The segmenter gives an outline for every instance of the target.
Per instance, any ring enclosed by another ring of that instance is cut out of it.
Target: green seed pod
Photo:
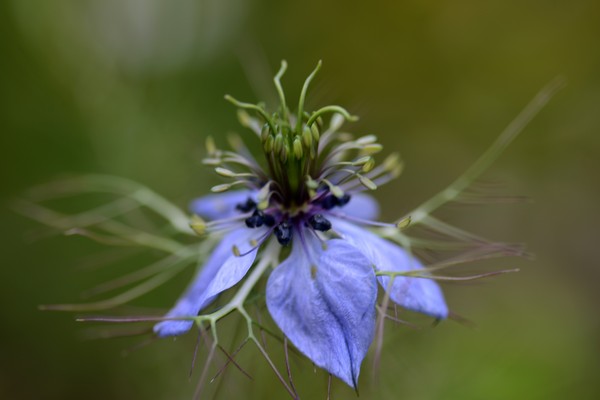
[[[281,162],[285,164],[287,162],[288,156],[291,152],[291,150],[289,145],[286,141],[282,147],[280,152],[279,154]]]
[[[318,127],[323,127],[324,122],[322,117],[320,116],[316,119],[316,123],[318,124]]]
[[[304,144],[304,146],[308,149],[310,148],[313,142],[312,132],[311,131],[308,127],[304,127],[302,134],[302,140]]]
[[[269,125],[266,123],[265,123],[262,128],[261,133],[261,139],[264,144],[269,136],[270,131],[269,130]]]
[[[270,153],[273,149],[274,145],[274,139],[273,135],[268,135],[266,140],[264,143],[264,149],[266,153]]]
[[[315,142],[318,142],[320,137],[320,133],[318,128],[315,123],[311,127],[311,131],[313,138]]]
[[[303,155],[303,149],[301,140],[299,136],[296,136],[293,142],[293,149],[295,157],[299,160],[302,159]]]
[[[282,148],[283,148],[284,140],[283,135],[280,133],[278,133],[275,137],[274,143],[274,147],[273,148],[275,153],[278,154],[280,153]]]

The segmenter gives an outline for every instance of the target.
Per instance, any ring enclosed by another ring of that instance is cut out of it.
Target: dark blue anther
[[[344,206],[350,201],[351,197],[349,194],[344,194],[343,196],[339,197],[339,198],[332,195],[330,195],[324,198],[320,201],[321,207],[326,210],[329,210],[337,206],[342,207]]]
[[[250,198],[248,198],[245,203],[241,203],[237,205],[236,204],[236,209],[242,212],[249,212],[256,208],[256,203]]]
[[[330,221],[326,219],[323,215],[319,214],[314,214],[316,215],[311,216],[308,221],[311,227],[316,230],[321,231],[327,231],[332,228],[330,227],[332,226]]]
[[[263,213],[257,210],[255,210],[251,217],[247,218],[245,221],[246,226],[250,228],[256,228],[262,226],[265,222],[265,217]]]
[[[337,199],[334,195],[329,195],[321,200],[320,202],[323,209],[328,210],[332,209],[333,208],[337,205]]]
[[[273,227],[275,224],[275,219],[272,215],[268,214],[263,214],[263,218],[264,224],[268,227]]]
[[[285,221],[277,225],[274,229],[274,233],[278,241],[282,246],[286,246],[291,242],[293,233],[292,226],[289,221]]]
[[[337,199],[337,204],[339,207],[343,207],[345,205],[350,201],[351,197],[349,194],[345,194],[341,197],[335,199]]]

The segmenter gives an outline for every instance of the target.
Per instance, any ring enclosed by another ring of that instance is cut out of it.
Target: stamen
[[[328,213],[336,217],[364,225],[380,227],[389,227],[399,229],[400,227],[400,222],[396,223],[388,223],[376,221],[367,220],[349,215],[344,213],[330,212]]]
[[[196,233],[200,236],[203,236],[206,232],[206,227],[207,227],[206,223],[202,218],[197,215],[193,215],[191,220],[190,222],[190,226],[194,231]]]
[[[235,256],[238,257],[243,257],[249,254],[259,248],[270,236],[273,232],[273,229],[269,229],[261,236],[257,239],[253,239],[249,240],[249,244],[251,245],[251,248],[247,251],[243,253],[242,254],[239,249],[235,244],[233,247],[233,251]]]
[[[332,195],[327,196],[320,200],[319,203],[324,210],[329,210],[337,206],[342,207],[350,201],[351,197],[349,194],[345,193],[340,197]]]
[[[254,228],[261,227],[263,224],[268,227],[271,227],[275,225],[275,218],[271,215],[258,210],[255,210],[251,217],[250,217],[245,220],[246,226],[250,228]]]
[[[246,184],[249,182],[240,180],[241,181],[235,181],[231,183],[227,184],[221,184],[213,186],[211,189],[212,192],[219,193],[224,192],[228,190],[232,187],[238,185]]]
[[[241,203],[237,205],[236,204],[236,209],[242,212],[249,212],[255,209],[256,208],[256,204],[252,198],[248,197],[245,203]]]
[[[256,176],[252,173],[237,173],[228,169],[221,167],[217,167],[216,169],[215,167],[215,172],[219,175],[223,177],[232,178],[245,178],[250,177],[252,178]]]
[[[312,228],[318,231],[322,231],[324,232],[330,230],[332,225],[330,221],[325,218],[322,214],[316,214],[311,216],[308,220],[308,222]]]
[[[262,226],[264,222],[264,219],[262,213],[257,210],[255,210],[251,217],[247,218],[245,221],[246,226],[249,228],[257,228]]]
[[[239,121],[241,125],[251,130],[255,133],[260,136],[261,132],[261,127],[259,122],[255,119],[250,116],[246,111],[242,109],[238,109],[237,116]]]
[[[217,151],[218,150],[215,144],[214,139],[210,136],[209,135],[206,139],[205,144],[206,149],[208,154],[211,155],[215,154]]]
[[[287,246],[291,241],[293,237],[293,232],[292,225],[289,220],[285,220],[278,225],[274,229],[274,233],[279,243],[283,246]]]
[[[329,190],[334,196],[338,197],[338,198],[343,196],[344,194],[343,190],[338,186],[335,185],[328,180],[326,179],[322,179],[321,181],[326,184],[329,188]]]

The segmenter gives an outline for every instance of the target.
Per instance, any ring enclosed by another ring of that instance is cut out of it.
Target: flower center
[[[332,105],[323,107],[311,113],[305,112],[304,103],[308,87],[320,67],[320,62],[304,83],[295,114],[290,113],[280,81],[287,65],[283,62],[282,67],[274,79],[281,103],[275,112],[267,112],[263,105],[240,102],[230,96],[225,97],[239,108],[238,116],[242,125],[252,130],[259,139],[263,154],[261,159],[255,159],[241,139],[235,138],[230,141],[234,151],[224,151],[217,149],[211,138],[207,140],[208,156],[203,163],[214,166],[217,174],[233,181],[212,187],[213,192],[222,192],[238,186],[245,186],[257,195],[236,206],[239,211],[246,215],[245,224],[250,228],[269,227],[282,245],[291,241],[294,229],[305,226],[318,231],[328,231],[332,225],[323,214],[336,207],[344,207],[350,200],[350,193],[366,190],[375,190],[378,185],[398,176],[402,167],[396,154],[389,157],[377,168],[373,156],[383,149],[374,135],[367,135],[355,139],[349,134],[338,131],[345,120],[353,121],[357,119],[340,106]],[[324,121],[325,115],[332,115],[327,126]],[[258,114],[253,117],[250,112]]]
[[[235,208],[243,214],[253,213],[243,221],[248,228],[258,228],[264,226],[271,228],[279,243],[284,246],[290,243],[293,235],[293,230],[294,226],[302,226],[309,227],[315,230],[324,232],[331,229],[331,223],[321,212],[329,210],[337,206],[341,207],[348,203],[350,199],[350,195],[346,194],[340,199],[330,194],[326,194],[310,203],[301,211],[293,215],[281,208],[273,207],[266,210],[259,210],[255,201],[249,197],[245,202],[239,203]]]

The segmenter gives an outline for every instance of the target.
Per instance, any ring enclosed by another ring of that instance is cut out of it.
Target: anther
[[[308,221],[311,227],[316,230],[321,231],[327,231],[331,229],[331,222],[324,217],[324,216],[320,214],[316,214],[312,216],[311,216]]]
[[[260,212],[262,211],[255,210],[253,214],[248,218],[245,221],[246,226],[250,228],[254,228],[261,227],[265,222],[264,213]]]
[[[249,212],[255,209],[256,208],[256,204],[251,198],[247,198],[246,202],[245,203],[241,203],[236,205],[236,209],[244,213]]]
[[[273,227],[275,224],[275,219],[272,215],[268,214],[263,214],[263,221],[266,227]]]
[[[345,193],[344,195],[338,198],[336,198],[337,202],[337,204],[339,207],[343,207],[344,206],[350,201],[351,197],[349,194]]]
[[[193,215],[191,220],[190,222],[190,226],[194,231],[196,233],[201,236],[205,234],[207,225],[205,221],[200,217],[197,215]]]
[[[289,221],[284,221],[278,225],[274,229],[274,233],[278,241],[282,246],[287,246],[291,241],[293,235],[292,226]]]
[[[324,198],[320,201],[321,207],[326,210],[330,210],[337,206],[342,207],[346,205],[350,201],[351,197],[349,194],[346,193],[341,196],[337,197],[333,195],[330,195]]]

